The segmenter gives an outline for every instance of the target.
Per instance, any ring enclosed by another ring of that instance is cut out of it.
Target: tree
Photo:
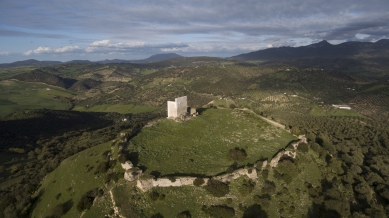
[[[242,148],[241,149],[237,147],[233,148],[235,149],[230,149],[228,154],[229,158],[230,158],[235,161],[240,161],[244,160],[247,156],[247,155],[246,151]]]
[[[209,179],[206,186],[205,185],[205,189],[213,195],[213,196],[218,197],[222,197],[229,193],[229,188],[228,184],[222,182],[218,180],[210,179]]]

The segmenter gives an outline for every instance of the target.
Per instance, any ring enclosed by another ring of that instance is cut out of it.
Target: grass
[[[0,81],[0,101],[0,117],[22,109],[41,109],[43,108],[59,110],[64,110],[69,109],[70,105],[59,100],[58,97],[69,97],[74,96],[72,92],[43,84],[22,82],[18,81],[8,80]]]
[[[71,201],[73,206],[70,209],[63,217],[80,217],[81,213],[76,208],[78,202],[82,195],[93,188],[102,187],[104,184],[104,176],[98,176],[94,175],[95,168],[87,172],[88,166],[97,166],[97,162],[102,160],[101,154],[105,151],[110,149],[110,143],[105,143],[83,151],[63,161],[59,167],[54,171],[47,175],[37,193],[41,193],[41,195],[31,217],[45,217],[49,216],[52,209],[56,205]],[[101,218],[104,214],[108,214],[110,207],[104,206],[98,203],[92,209],[87,211],[84,215],[84,217],[93,217],[93,215],[97,215]],[[96,199],[96,202],[103,201],[103,199]],[[56,197],[60,192],[60,198]],[[106,198],[110,195],[105,194]]]
[[[126,104],[119,104],[115,105],[104,104],[100,105],[95,105],[89,108],[87,108],[80,106],[76,106],[73,110],[79,111],[94,112],[115,112],[123,114],[134,113],[150,112],[156,110],[156,108],[151,106],[140,105]]]
[[[225,109],[209,109],[201,115],[186,122],[180,123],[166,119],[150,128],[143,129],[141,133],[132,140],[130,146],[131,152],[139,152],[139,166],[145,166],[147,169],[146,174],[156,170],[163,175],[180,173],[183,174],[195,174],[214,175],[225,171],[233,162],[227,158],[228,150],[238,147],[246,150],[248,157],[238,164],[243,165],[250,163],[254,163],[258,160],[264,158],[270,158],[280,149],[285,147],[290,141],[295,139],[293,136],[284,130],[275,127],[269,124],[252,114],[244,111]]]
[[[0,69],[0,80],[3,80],[8,79],[14,76],[21,74],[30,72],[35,69],[37,69],[34,67],[17,67],[19,68],[14,68]]]
[[[156,69],[146,69],[140,72],[142,73],[140,74],[144,75],[148,75],[153,73],[157,71]]]
[[[325,109],[315,104],[311,104],[311,109],[310,114],[316,116],[357,116],[362,117],[364,116],[355,111],[354,110],[340,109],[333,108]]]

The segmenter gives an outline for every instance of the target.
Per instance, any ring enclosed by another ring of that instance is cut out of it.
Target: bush
[[[96,196],[97,196],[98,190],[97,188],[96,188],[89,191],[82,195],[77,205],[77,210],[81,212],[85,210],[90,209],[93,204],[93,202]]]
[[[182,211],[184,212],[179,212],[181,213],[177,214],[177,218],[191,218],[191,215],[189,211]]]
[[[173,176],[169,176],[168,179],[172,182],[174,183],[176,180],[177,179]]]
[[[223,205],[213,205],[209,207],[203,206],[202,210],[208,215],[212,217],[220,218],[220,217],[224,218],[235,217],[235,212],[234,208]]]
[[[110,173],[106,175],[105,178],[105,183],[109,183],[112,179],[114,182],[118,182],[119,178],[119,177],[117,173]]]
[[[196,186],[200,186],[204,184],[205,182],[203,178],[196,178],[193,182],[194,185]]]
[[[271,197],[269,194],[265,194],[263,195],[256,195],[253,197],[254,201],[255,202],[265,207],[269,205]]]
[[[97,167],[95,173],[95,174],[99,174],[106,173],[108,171],[109,167],[109,162],[108,162],[102,161],[104,162],[100,162],[100,163]]]
[[[159,194],[158,192],[154,191],[153,191],[149,193],[149,197],[152,201],[163,200],[165,199],[165,195],[163,194]]]
[[[118,160],[119,162],[124,164],[127,160],[128,162],[128,158],[127,155],[123,154],[120,154],[118,158]]]
[[[271,181],[267,180],[266,180],[263,187],[262,186],[262,191],[263,193],[267,193],[271,194],[275,193],[276,189],[275,183]]]
[[[55,217],[55,218],[59,217],[58,218],[64,215],[65,213],[65,208],[63,204],[58,204],[52,208],[51,213],[51,217]]]
[[[213,195],[213,196],[218,197],[222,197],[229,193],[229,188],[228,184],[222,182],[217,180],[211,179],[209,179],[206,186],[205,185],[205,189]]]
[[[236,108],[236,105],[235,104],[231,104],[230,103],[229,108],[234,109]]]
[[[240,161],[244,160],[247,156],[247,154],[245,150],[243,148],[241,149],[237,147],[233,149],[230,149],[228,154],[229,158],[230,158],[235,161]]]
[[[269,170],[267,169],[265,169],[262,171],[262,175],[264,179],[267,179],[268,178]]]
[[[305,153],[309,151],[309,145],[305,143],[300,143],[297,148],[298,151],[301,151]]]
[[[239,192],[243,195],[241,196],[246,196],[253,191],[254,187],[255,187],[255,183],[250,179],[251,180],[243,180],[243,184],[239,187]]]

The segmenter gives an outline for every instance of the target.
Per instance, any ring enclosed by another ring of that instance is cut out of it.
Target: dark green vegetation
[[[2,69],[0,73],[0,108],[2,118],[0,122],[0,217],[45,217],[49,216],[78,217],[100,217],[117,213],[129,217],[250,217],[255,215],[274,217],[387,217],[389,213],[389,169],[387,165],[389,161],[389,85],[387,79],[387,50],[373,50],[365,57],[366,53],[351,54],[335,60],[330,57],[323,59],[319,57],[262,61],[256,58],[249,63],[204,57],[172,59],[154,63],[106,63],[76,62],[42,67]],[[124,171],[119,164],[128,159],[145,173],[141,178],[164,177],[174,181],[179,176],[210,177],[244,168],[259,175],[255,180],[243,176],[229,182],[195,180],[192,186],[157,188],[144,192],[135,187],[136,182],[129,182],[123,179]],[[150,127],[144,128],[133,138],[139,127],[151,120],[166,117],[166,101],[184,95],[188,96],[188,105],[198,108],[200,115],[185,122],[176,122],[164,119]],[[259,116],[282,124],[295,135],[306,134],[309,143],[299,145],[296,158],[282,158],[276,167],[261,167],[264,159],[271,159],[279,149],[294,150],[288,143],[295,137],[264,122]],[[317,45],[321,53],[330,55],[331,45],[320,43],[308,49],[314,50]],[[348,104],[352,110],[335,109],[332,104]],[[126,132],[127,136],[118,138],[119,132]],[[385,40],[377,42],[384,49]],[[128,143],[121,143],[122,138],[130,139]]]

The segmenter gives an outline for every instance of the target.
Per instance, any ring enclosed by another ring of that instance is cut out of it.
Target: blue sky
[[[185,56],[196,56],[200,55],[226,57],[271,47],[290,46],[301,46],[324,40],[336,44],[347,41],[376,41],[383,38],[389,38],[389,0],[325,0],[242,0],[238,1],[228,0],[116,0],[54,0],[50,1],[38,0],[0,0],[0,64],[27,59],[68,61],[77,60],[132,59],[141,59],[156,54],[173,52]]]

